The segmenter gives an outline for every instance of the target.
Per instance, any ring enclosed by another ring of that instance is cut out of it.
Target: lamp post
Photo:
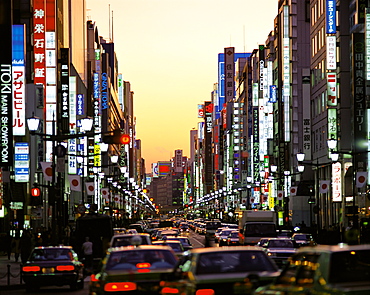
[[[41,136],[44,140],[52,142],[52,180],[47,187],[48,191],[48,195],[49,201],[52,207],[52,217],[51,221],[52,237],[52,243],[56,244],[58,236],[61,234],[61,227],[60,223],[62,218],[62,203],[63,199],[62,196],[59,196],[60,190],[60,184],[56,175],[56,158],[57,156],[56,151],[57,147],[56,146],[57,142],[60,142],[67,139],[76,138],[82,137],[88,134],[76,134],[60,135],[56,134],[55,127],[55,122],[53,119],[52,126],[52,134],[38,133],[40,122],[40,118],[34,116],[27,119],[27,124],[31,135]],[[84,131],[88,131],[89,126],[92,127],[92,118],[87,118],[81,121],[82,127]],[[53,113],[53,118],[55,116]]]

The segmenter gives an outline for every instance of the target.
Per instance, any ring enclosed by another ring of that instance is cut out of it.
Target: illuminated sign
[[[334,36],[327,36],[326,39],[326,65],[328,70],[335,70],[337,66],[336,61],[336,37]]]
[[[283,89],[284,111],[284,138],[286,142],[290,142],[290,82],[290,50],[289,27],[289,6],[285,5],[283,8],[283,25],[284,23],[283,30]]]
[[[77,108],[76,113],[77,111],[77,115],[83,115],[85,114],[84,109],[84,94],[77,94],[77,106],[76,106]]]
[[[77,117],[76,113],[77,107],[76,99],[77,83],[75,75],[69,78],[69,106],[70,104],[69,113],[70,121],[69,125],[70,129],[69,130],[70,134],[77,134]],[[68,174],[77,174],[77,160],[76,156],[77,150],[77,139],[68,139],[68,153],[70,154],[68,157]]]
[[[336,0],[326,0],[326,33],[329,34],[335,34],[336,32]]]
[[[202,105],[198,104],[198,118],[204,118],[204,105]]]
[[[45,24],[45,0],[34,0],[33,29],[33,38],[34,60],[34,84],[41,84],[46,85],[46,75],[45,70],[46,66],[45,59],[45,33],[46,29]]]
[[[340,161],[332,164],[332,201],[335,202],[342,202],[342,183],[341,185],[342,169]]]
[[[12,125],[12,69],[12,52],[11,48],[12,40],[12,17],[13,12],[12,7],[12,1],[1,1],[1,8],[0,35],[2,43],[0,58],[0,103],[1,107],[0,118],[1,123],[0,136],[0,166],[13,166],[13,158]]]
[[[15,182],[28,182],[29,180],[29,147],[28,143],[22,142],[15,142],[14,151],[14,166]]]
[[[337,80],[336,73],[334,72],[328,72],[327,75],[327,99],[328,97],[327,104],[329,106],[337,106]]]
[[[366,61],[365,59],[366,64],[365,69],[366,73],[365,74],[366,80],[370,80],[370,15],[369,10],[370,9],[366,8],[365,28],[365,44],[366,50],[365,48],[366,56]]]
[[[329,108],[328,111],[328,139],[337,139],[337,110],[333,108]]]
[[[269,88],[270,92],[269,90],[270,95],[269,96],[269,101],[267,102],[272,103],[276,103],[277,101],[277,89],[276,85],[270,85]]]
[[[12,72],[13,84],[12,88],[13,122],[13,135],[24,136],[26,123],[25,118],[25,64],[24,60],[25,58],[25,42],[24,38],[25,30],[24,25],[12,25]]]

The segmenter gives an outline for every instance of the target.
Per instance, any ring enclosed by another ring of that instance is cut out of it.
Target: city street
[[[20,284],[19,286],[20,280],[19,276],[15,278],[11,277],[11,285],[15,284],[18,286],[13,290],[10,288],[6,290],[2,290],[1,286],[7,285],[7,281],[5,277],[0,280],[0,295],[17,294],[56,294],[60,295],[67,294],[74,294],[79,295],[84,294],[88,294],[89,285],[90,277],[85,278],[84,290],[70,290],[69,286],[57,287],[41,287],[38,291],[27,293],[24,287],[23,281],[21,286]],[[199,248],[204,247],[205,241],[205,236],[197,234],[192,231],[188,234],[194,248]],[[1,269],[2,271],[0,274],[5,275],[1,273],[6,271],[6,264],[11,265],[11,274],[15,275],[19,273],[19,263],[16,263],[13,261],[10,262],[5,259],[1,259]]]

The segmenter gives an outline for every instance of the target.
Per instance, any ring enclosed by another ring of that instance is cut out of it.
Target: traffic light
[[[129,144],[130,142],[130,137],[128,134],[124,134],[118,129],[114,130],[113,131],[113,135],[109,135],[103,136],[103,141],[104,143],[113,144]]]
[[[37,206],[42,204],[41,194],[41,190],[37,187],[36,186],[31,188],[31,205],[33,206]]]

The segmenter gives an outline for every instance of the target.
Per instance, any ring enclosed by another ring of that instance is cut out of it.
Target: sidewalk
[[[12,254],[11,258],[9,261],[6,254],[0,252],[0,290],[24,288],[24,283],[21,279],[21,263],[20,261],[16,262],[15,263],[14,254]]]

